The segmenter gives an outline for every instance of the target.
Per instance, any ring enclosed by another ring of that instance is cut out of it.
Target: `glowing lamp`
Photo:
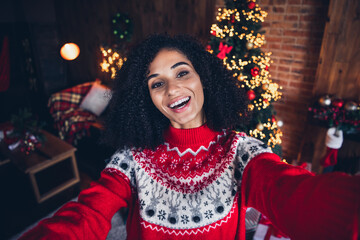
[[[72,60],[76,59],[79,55],[80,51],[80,49],[77,44],[73,43],[67,43],[63,45],[60,50],[60,55],[61,55],[63,59],[68,60]]]

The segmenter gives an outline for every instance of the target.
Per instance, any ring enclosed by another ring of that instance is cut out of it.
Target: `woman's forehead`
[[[164,48],[160,50],[159,50],[155,57],[151,62],[149,65],[148,70],[151,71],[151,69],[155,67],[155,68],[166,65],[170,65],[176,63],[177,61],[181,61],[189,63],[189,65],[192,65],[191,61],[188,58],[184,53],[177,49],[174,49]]]

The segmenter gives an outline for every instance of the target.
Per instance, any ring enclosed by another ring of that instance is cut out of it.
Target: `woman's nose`
[[[169,81],[167,85],[167,92],[169,96],[174,95],[176,94],[179,89],[179,87],[177,83],[175,82],[177,81]]]

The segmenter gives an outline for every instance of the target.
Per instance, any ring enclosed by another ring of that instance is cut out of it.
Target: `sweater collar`
[[[210,141],[214,140],[216,136],[220,134],[221,133],[210,129],[207,125],[208,124],[205,124],[201,126],[196,128],[186,129],[179,129],[175,128],[170,125],[168,129],[165,131],[164,136],[165,141],[174,146],[191,147],[199,146],[204,145],[208,145]]]

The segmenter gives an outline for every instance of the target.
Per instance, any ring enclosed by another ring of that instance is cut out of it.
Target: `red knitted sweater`
[[[161,145],[154,151],[146,149],[142,151],[126,149],[115,153],[98,181],[93,183],[91,188],[83,191],[79,196],[78,202],[71,202],[65,205],[51,218],[42,221],[35,227],[19,239],[105,239],[111,226],[111,218],[121,207],[129,207],[129,216],[127,222],[127,239],[245,239],[245,212],[247,207],[252,207],[263,213],[282,231],[294,239],[356,239],[357,233],[360,199],[360,176],[354,177],[339,173],[316,176],[301,168],[291,166],[283,162],[262,143],[255,139],[229,131],[214,132],[205,125],[194,129],[177,129],[170,127],[165,134],[165,144]]]

